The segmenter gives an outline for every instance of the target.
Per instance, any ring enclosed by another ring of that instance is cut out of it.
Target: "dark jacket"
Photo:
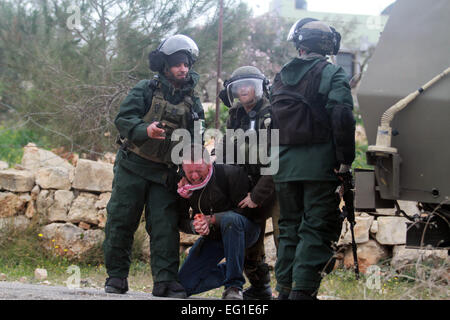
[[[244,164],[240,166],[247,172],[251,181],[251,191],[250,196],[253,202],[255,202],[260,207],[272,203],[275,196],[275,187],[272,176],[264,175],[263,177],[260,172],[262,165],[258,164]],[[241,103],[237,103],[229,109],[229,116],[227,122],[227,129],[232,129],[234,130],[241,129],[245,131],[250,128],[250,118]],[[264,122],[267,119],[271,117],[271,110],[270,103],[267,98],[263,97],[252,110],[257,113],[255,117],[257,125],[257,130],[266,129]],[[224,154],[224,162],[226,158],[226,151],[225,146],[223,146]],[[266,146],[270,151],[270,145]],[[268,142],[270,143],[270,136],[269,137]],[[237,152],[235,149],[235,156]]]
[[[211,228],[210,233],[207,237],[211,237],[215,239],[220,238],[220,232],[217,228],[220,224],[221,213],[231,210],[253,220],[253,209],[247,208],[242,209],[238,207],[239,202],[247,196],[250,186],[250,182],[246,173],[243,169],[237,166],[222,164],[214,164],[214,171],[208,184],[203,188],[199,190],[195,190],[189,199],[184,199],[180,198],[180,206],[179,210],[181,215],[179,225],[180,230],[185,233],[196,234],[192,225],[194,214],[201,213],[208,215],[216,214],[216,225]],[[192,216],[189,212],[189,207],[192,207]]]

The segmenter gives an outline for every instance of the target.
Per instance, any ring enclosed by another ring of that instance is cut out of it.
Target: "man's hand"
[[[147,133],[149,138],[156,139],[161,139],[159,140],[165,139],[165,130],[159,127],[158,128],[159,122],[152,122],[147,128]],[[162,126],[165,126],[163,125],[165,124],[161,123]]]
[[[186,185],[186,184],[190,184],[189,183],[185,177],[182,177],[178,183],[178,188],[180,188]]]
[[[258,207],[258,204],[254,203],[251,199],[250,194],[249,192],[248,195],[237,205],[241,208],[249,207],[250,208],[254,208]]]
[[[208,235],[210,230],[209,227],[209,219],[208,219],[202,214],[197,214],[194,216],[194,220],[193,225],[196,232],[201,235],[204,236],[204,235]]]

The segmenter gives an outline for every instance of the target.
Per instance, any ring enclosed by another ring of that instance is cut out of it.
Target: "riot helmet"
[[[335,55],[339,52],[341,36],[333,27],[329,26],[323,22],[313,18],[305,18],[299,20],[293,24],[288,34],[287,41],[293,41],[297,50],[303,49],[309,52],[313,52],[325,55]]]
[[[268,85],[268,81],[262,72],[258,68],[251,66],[244,66],[237,69],[232,73],[231,78],[224,83],[227,93],[227,97],[232,106],[235,102],[240,102],[244,106],[248,106],[256,104],[262,97],[266,86]]]
[[[192,39],[184,35],[179,34],[170,37],[162,41],[156,50],[152,51],[149,55],[149,61],[150,69],[155,72],[159,72],[163,71],[164,66],[170,67],[180,62],[186,62],[191,67],[195,62],[198,56],[199,52],[197,45]]]

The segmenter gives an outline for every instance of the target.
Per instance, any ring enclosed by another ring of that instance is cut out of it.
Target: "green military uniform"
[[[162,162],[152,161],[138,155],[130,149],[134,146],[143,146],[152,142],[147,133],[147,128],[150,123],[143,120],[148,113],[150,108],[154,108],[152,101],[159,89],[158,96],[162,97],[171,105],[178,105],[183,104],[186,96],[191,96],[192,110],[203,120],[204,114],[199,98],[194,95],[193,91],[199,79],[199,75],[190,70],[189,80],[181,89],[177,89],[160,73],[157,82],[146,80],[140,81],[129,93],[121,105],[115,122],[120,134],[127,142],[118,150],[114,167],[114,175],[112,195],[107,207],[107,221],[105,229],[106,238],[103,245],[107,272],[110,277],[126,278],[128,276],[133,236],[138,226],[143,210],[145,215],[146,229],[150,236],[150,262],[154,282],[169,281],[178,281],[177,276],[179,265],[179,241],[176,185],[177,179],[176,166]],[[193,133],[193,121],[188,128]]]
[[[279,150],[279,171],[273,177],[280,206],[280,214],[279,227],[280,231],[277,263],[275,269],[277,281],[277,289],[280,293],[287,294],[292,290],[314,291],[318,289],[320,284],[322,271],[325,266],[334,266],[330,261],[333,256],[332,242],[337,241],[341,230],[341,223],[338,210],[338,201],[335,196],[334,192],[339,183],[334,170],[339,168],[333,139],[331,137],[327,142],[314,144],[280,145]],[[330,116],[335,105],[343,105],[353,108],[353,102],[350,89],[345,71],[340,67],[329,63],[322,71],[318,94],[326,99],[325,107]],[[314,54],[307,58],[295,58],[283,67],[280,73],[282,84],[293,86],[303,79],[311,68],[324,58]]]

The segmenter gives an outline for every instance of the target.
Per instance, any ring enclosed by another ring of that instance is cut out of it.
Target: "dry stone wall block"
[[[64,167],[68,169],[73,169],[73,166],[65,160],[53,153],[53,152],[38,148],[34,143],[28,143],[24,148],[24,153],[22,159],[21,165],[25,168],[32,171],[36,171],[42,167]]]
[[[415,214],[419,214],[420,216],[420,211],[417,206],[417,202],[411,201],[398,200],[398,204],[399,204],[401,210],[403,210],[406,214],[410,216],[414,216]],[[394,208],[390,208],[386,209],[378,209],[372,214],[383,216],[395,216],[396,214],[396,209]]]
[[[43,246],[47,249],[59,254],[65,254],[76,258],[80,257],[89,250],[102,243],[104,239],[104,232],[99,229],[84,230],[70,223],[52,223],[42,228],[41,232],[45,241]],[[57,247],[57,251],[55,247]]]
[[[4,230],[8,230],[12,228],[16,230],[24,230],[29,227],[30,223],[31,223],[30,220],[23,215],[19,215],[21,216],[17,216],[2,218],[0,218],[0,232]]]
[[[111,196],[111,192],[107,192],[99,195],[98,201],[95,203],[95,207],[98,209],[102,209],[106,208],[107,205],[109,201]]]
[[[95,206],[95,204],[98,200],[98,196],[90,193],[82,192],[78,196],[73,202],[68,215],[68,220],[73,223],[78,223],[82,221],[88,223],[97,225],[99,222],[99,218],[98,211]]]
[[[357,244],[364,243],[369,241],[369,232],[372,224],[374,220],[374,217],[367,215],[362,215],[354,218],[356,223],[354,227],[355,240]],[[345,224],[345,233],[340,243],[338,244],[348,244],[352,242],[351,234],[350,225],[346,219]]]
[[[28,196],[17,194],[10,192],[0,192],[0,218],[9,217],[21,214],[25,212],[28,201],[32,198],[28,195]]]
[[[14,192],[30,192],[35,184],[35,177],[33,173],[26,170],[7,169],[5,170],[0,170],[0,190],[4,190]]]
[[[274,240],[273,235],[269,235],[264,238],[265,256],[265,261],[269,266],[272,270],[274,269],[277,257],[277,251]]]
[[[272,218],[268,218],[266,221],[265,234],[269,234],[274,232],[273,223]]]
[[[182,232],[180,232],[180,245],[191,246],[195,243],[200,236],[198,235],[191,234],[187,234]]]
[[[47,212],[47,209],[53,204],[54,198],[54,193],[55,191],[46,190],[42,190],[37,197],[37,206],[38,214],[44,214],[44,216]]]
[[[101,228],[105,228],[107,219],[107,210],[105,209],[100,209],[98,212],[98,227]]]
[[[46,167],[37,169],[36,178],[36,182],[41,188],[45,189],[49,189],[70,190],[71,188],[71,176],[73,176],[73,171],[65,167]]]
[[[375,265],[379,263],[381,259],[386,259],[389,255],[389,250],[385,247],[381,245],[374,240],[369,240],[368,242],[361,244],[357,245],[357,252],[359,268],[362,273],[365,273],[368,267]],[[344,266],[347,268],[353,268],[354,264],[354,260],[352,250],[350,245],[346,251],[344,257]]]
[[[393,248],[393,255],[391,263],[391,266],[397,269],[400,269],[405,267],[414,265],[417,263],[422,263],[427,260],[450,260],[447,249],[420,249],[408,248],[404,245],[400,245]]]
[[[79,159],[75,171],[74,179],[72,184],[73,188],[87,191],[102,192],[112,192],[113,169],[113,165],[112,164],[97,162],[89,160],[83,159]]]
[[[377,221],[378,229],[376,235],[376,239],[380,244],[387,245],[398,245],[406,243],[406,234],[407,228],[406,223],[408,220],[403,217],[378,217]]]
[[[47,210],[47,216],[50,222],[63,221],[65,222],[68,221],[68,213],[72,202],[74,198],[74,195],[72,191],[64,190],[58,190],[54,192],[54,196],[52,204]]]

